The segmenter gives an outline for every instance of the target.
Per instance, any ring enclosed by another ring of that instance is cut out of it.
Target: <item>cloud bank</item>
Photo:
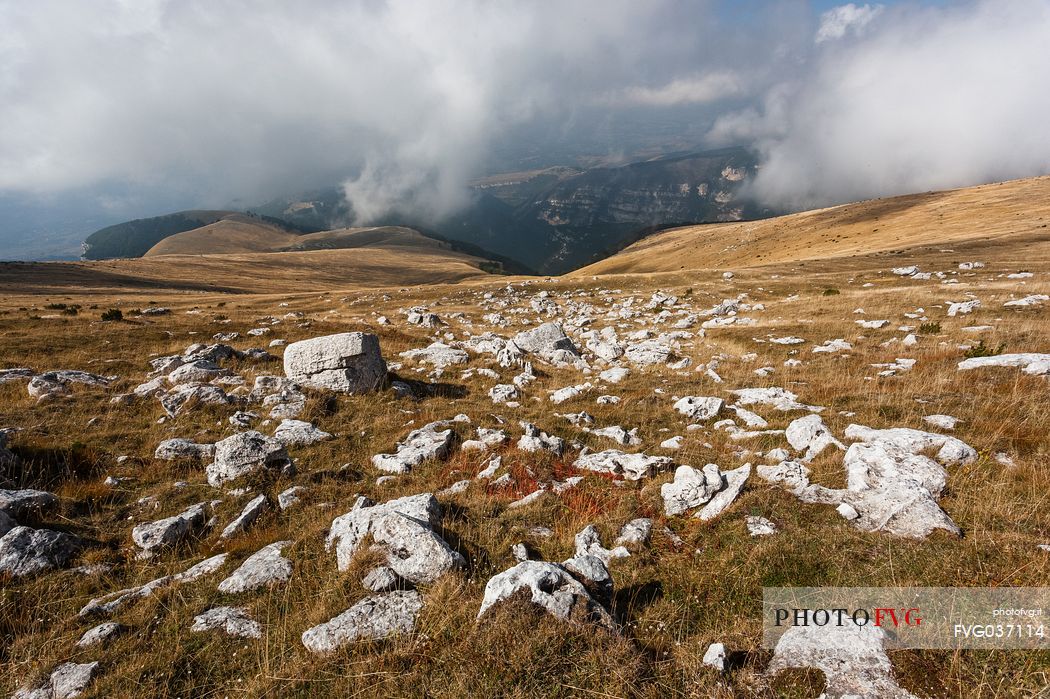
[[[376,221],[393,208],[439,218],[466,202],[465,183],[491,169],[495,151],[529,152],[530,143],[506,143],[525,134],[581,131],[629,112],[634,123],[660,124],[664,112],[685,109],[701,135],[695,145],[752,144],[763,156],[753,194],[772,206],[790,208],[1050,172],[1050,51],[1050,4],[1045,0],[986,0],[927,7],[916,3],[847,4],[815,16],[803,2],[764,2],[759,13],[733,0],[572,0],[562,3],[525,3],[508,0],[254,0],[0,0],[0,196],[95,191],[106,194],[99,206],[135,202],[137,193],[213,207],[241,197],[246,203],[341,182],[359,222]]]
[[[721,116],[709,134],[712,142],[749,141],[759,146],[763,165],[752,192],[763,201],[778,208],[797,209],[901,193],[939,189],[1050,173],[1050,54],[1045,45],[1050,33],[1050,3],[1040,0],[989,0],[930,9],[906,7],[882,9],[849,5],[826,14],[816,37],[819,43],[804,69],[769,90],[759,105]]]
[[[621,95],[624,105],[710,102],[741,91],[736,65],[749,66],[747,33],[772,33],[773,27],[725,27],[711,2],[577,0],[564,3],[524,3],[507,0],[306,0],[299,2],[228,0],[0,0],[0,179],[0,191],[48,192],[111,183],[194,193],[213,201],[291,191],[346,181],[346,193],[361,220],[374,219],[395,205],[439,216],[462,202],[465,181],[481,174],[491,142],[512,127],[539,119],[568,122],[584,108],[615,109],[608,95]]]

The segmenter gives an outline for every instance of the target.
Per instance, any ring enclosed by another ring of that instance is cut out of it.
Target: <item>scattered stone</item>
[[[54,494],[44,491],[30,489],[14,490],[6,490],[0,489],[0,511],[17,520],[22,519],[31,514],[39,514],[57,507],[59,500]]]
[[[514,336],[512,343],[525,352],[536,355],[557,366],[564,365],[576,365],[581,360],[579,351],[559,323],[547,322],[533,329],[521,332]]]
[[[156,459],[173,461],[182,460],[200,462],[215,457],[215,444],[201,444],[185,439],[177,438],[166,440],[160,443],[153,454]]]
[[[195,616],[191,628],[192,632],[203,632],[218,629],[223,630],[226,634],[234,637],[255,639],[262,638],[262,626],[256,621],[250,618],[246,609],[242,607],[221,606],[210,609],[199,615]]]
[[[723,486],[695,516],[704,521],[708,521],[720,514],[737,498],[751,472],[751,464],[746,464],[738,468],[725,472],[722,476]]]
[[[724,401],[716,397],[707,397],[687,396],[677,401],[674,405],[674,409],[691,420],[700,422],[709,420],[717,416],[724,406]]]
[[[873,625],[857,625],[847,615],[846,624],[839,626],[791,626],[778,640],[767,673],[772,676],[785,669],[798,668],[815,668],[824,673],[827,685],[824,692],[827,697],[876,697],[888,699],[916,699],[913,695],[899,686],[893,676],[892,667],[884,649],[884,631]]]
[[[206,503],[197,503],[179,514],[152,522],[140,524],[134,527],[132,531],[132,538],[135,544],[146,553],[153,553],[165,548],[172,547],[185,538],[200,531],[204,526],[207,519]]]
[[[232,594],[254,590],[263,586],[286,581],[291,578],[292,568],[291,561],[282,555],[282,549],[292,544],[290,541],[280,541],[265,546],[247,559],[228,577],[219,583],[218,590],[223,593]]]
[[[362,580],[362,586],[366,589],[373,592],[384,592],[392,590],[398,587],[399,581],[397,574],[388,566],[382,565],[371,570]]]
[[[124,627],[120,624],[115,622],[104,622],[90,629],[77,641],[76,646],[83,648],[103,643],[114,637],[123,631]]]
[[[798,396],[790,391],[777,387],[770,388],[757,388],[741,389],[730,391],[738,397],[737,401],[739,405],[747,406],[757,404],[769,405],[783,412],[788,412],[796,410],[804,410],[816,413],[823,411],[823,407],[802,404],[798,402]]]
[[[65,533],[46,529],[32,529],[28,527],[14,527],[0,538],[0,573],[6,573],[14,578],[34,574],[65,566],[80,548],[80,539]]]
[[[435,342],[425,348],[410,350],[400,353],[400,357],[414,361],[428,363],[439,369],[445,368],[452,365],[465,364],[469,361],[469,356],[466,351],[454,348],[439,342]]]
[[[936,428],[948,430],[954,430],[955,426],[960,422],[959,419],[948,415],[935,414],[923,417],[924,422]]]
[[[206,468],[209,484],[216,487],[250,474],[264,470],[288,472],[294,468],[282,443],[278,440],[253,430],[236,434],[220,441],[215,446],[215,461]]]
[[[649,456],[643,453],[628,454],[619,450],[612,449],[583,455],[577,458],[573,465],[577,469],[587,470],[619,476],[630,481],[637,481],[651,476],[671,466],[674,462],[669,457],[657,456]]]
[[[1025,374],[1032,375],[1045,375],[1050,374],[1050,354],[1028,353],[1006,354],[992,356],[968,358],[959,363],[957,369],[961,371],[991,367],[1020,367]]]
[[[647,518],[637,518],[626,523],[621,529],[617,538],[614,543],[615,546],[642,546],[648,543],[652,533],[653,523],[651,519]]]
[[[319,430],[313,423],[292,419],[284,419],[276,429],[274,433],[274,438],[285,446],[306,446],[334,438],[332,434]]]
[[[504,404],[517,399],[521,396],[517,386],[510,384],[499,384],[490,389],[488,394],[493,403],[498,404]]]
[[[17,691],[11,699],[71,699],[81,696],[93,680],[101,664],[97,661],[92,663],[80,664],[69,662],[58,666],[42,684],[33,689],[24,689]]]
[[[800,458],[804,462],[808,462],[824,451],[828,446],[835,446],[840,449],[845,450],[844,444],[836,440],[819,415],[812,414],[793,420],[785,430],[785,435],[792,448],[798,451],[806,450],[806,454]]]
[[[484,596],[478,615],[479,619],[493,606],[513,596],[520,590],[528,590],[532,601],[557,618],[565,621],[582,618],[614,631],[615,625],[610,615],[588,592],[584,585],[570,574],[566,568],[554,563],[535,561],[524,561],[490,579],[486,585]]]
[[[303,486],[293,486],[278,494],[278,507],[283,511],[292,507],[300,502],[300,494],[308,490]]]
[[[764,517],[756,516],[747,516],[746,523],[749,534],[753,537],[760,536],[766,536],[776,534],[778,530],[774,523]]]
[[[174,418],[187,410],[196,408],[203,405],[227,405],[233,402],[232,398],[220,387],[206,384],[187,384],[177,386],[170,391],[159,395],[159,400],[168,417]]]
[[[372,457],[372,463],[375,468],[386,473],[401,474],[409,472],[413,467],[427,460],[447,457],[454,436],[450,429],[440,430],[448,424],[442,421],[430,423],[409,433],[405,439],[397,444],[396,454],[378,454]]]
[[[256,497],[247,503],[240,514],[222,531],[219,537],[219,541],[225,540],[245,531],[248,528],[257,520],[259,516],[269,509],[265,494],[261,494]]]
[[[725,669],[726,654],[724,644],[720,643],[712,643],[705,653],[702,659],[703,664],[714,668],[723,673]]]
[[[98,614],[111,614],[117,611],[130,601],[151,596],[156,592],[168,586],[191,582],[217,571],[225,562],[227,554],[223,553],[204,560],[181,573],[161,577],[139,586],[120,590],[92,600],[79,611],[80,617]]]
[[[445,541],[433,528],[439,525],[441,514],[440,506],[432,494],[425,493],[396,499],[379,505],[363,500],[349,512],[333,520],[326,542],[326,550],[336,549],[339,570],[346,570],[358,549],[369,534],[373,542],[372,550],[385,556],[389,567],[401,577],[415,584],[428,584],[434,582],[445,573],[465,565],[465,561],[459,553],[451,549]]]
[[[707,503],[723,486],[722,474],[716,464],[708,464],[701,470],[682,464],[676,469],[673,482],[662,484],[661,490],[666,516],[673,516]]]
[[[422,599],[418,592],[411,590],[389,592],[364,598],[346,611],[327,622],[309,629],[302,636],[302,643],[309,651],[320,654],[329,653],[355,641],[373,641],[385,639],[395,635],[409,633],[414,629],[417,617],[422,607]]]
[[[548,451],[560,457],[564,451],[565,445],[564,440],[558,437],[549,435],[531,423],[521,422],[521,426],[525,432],[516,445],[518,449],[527,452]]]

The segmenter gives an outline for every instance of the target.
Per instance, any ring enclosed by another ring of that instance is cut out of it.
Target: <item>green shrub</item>
[[[965,351],[964,356],[968,358],[973,358],[995,356],[1002,354],[1005,348],[1005,343],[1001,343],[996,347],[986,346],[983,340],[980,340],[977,345]]]
[[[919,326],[919,334],[937,334],[941,332],[941,327],[940,323],[934,322],[927,322],[929,323],[924,323]]]
[[[115,321],[119,321],[123,320],[123,313],[118,309],[110,309],[101,313],[101,320],[106,322]]]
[[[840,291],[834,288],[826,288],[822,293],[823,296],[830,296],[839,295]]]

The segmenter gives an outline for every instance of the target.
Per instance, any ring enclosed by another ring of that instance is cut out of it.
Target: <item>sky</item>
[[[374,222],[395,206],[438,218],[466,205],[468,180],[505,169],[599,157],[613,160],[644,148],[749,146],[759,154],[761,170],[748,193],[772,208],[798,209],[866,198],[1050,173],[1050,50],[1050,0],[981,0],[848,3],[793,0],[569,0],[558,3],[480,0],[0,0],[0,248],[40,251],[46,229],[90,232],[99,223],[193,207],[221,207],[338,184],[360,223]]]

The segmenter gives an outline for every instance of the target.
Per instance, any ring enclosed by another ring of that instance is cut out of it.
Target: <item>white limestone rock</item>
[[[191,632],[204,632],[217,629],[224,631],[227,635],[240,638],[258,639],[262,637],[262,625],[250,617],[245,607],[238,607],[220,606],[208,610],[194,617]]]
[[[16,520],[21,519],[31,514],[40,514],[53,510],[59,503],[58,497],[49,492],[31,489],[9,490],[0,489],[0,510]]]
[[[400,353],[400,357],[414,361],[428,363],[439,369],[443,369],[449,366],[468,363],[469,357],[466,351],[452,347],[440,342],[435,342],[425,348],[410,350]]]
[[[213,458],[215,453],[215,444],[199,444],[187,439],[176,438],[162,441],[155,450],[154,458],[169,461],[183,460],[201,462]]]
[[[746,525],[749,533],[752,537],[765,536],[776,534],[778,530],[775,524],[766,518],[759,516],[748,516],[746,519]]]
[[[285,446],[306,446],[332,439],[333,435],[319,429],[309,422],[292,419],[284,419],[276,429],[274,433],[274,438]]]
[[[709,521],[720,514],[729,507],[739,494],[751,473],[751,464],[745,464],[737,468],[723,473],[722,478],[723,483],[722,488],[693,516],[704,521]]]
[[[1020,367],[1025,374],[1038,376],[1050,374],[1050,354],[1030,353],[1017,353],[983,357],[968,358],[959,363],[957,369],[963,371],[981,368],[996,367]]]
[[[287,471],[291,469],[291,462],[283,444],[275,438],[269,437],[253,430],[235,434],[215,444],[215,461],[206,467],[209,485],[218,487],[247,475],[265,470]]]
[[[483,600],[478,613],[479,619],[492,607],[513,596],[520,590],[527,590],[532,601],[557,618],[566,621],[576,618],[582,618],[611,630],[616,628],[610,615],[590,594],[582,583],[571,575],[565,567],[554,563],[535,561],[524,561],[493,577],[486,584]]]
[[[564,451],[565,443],[560,437],[550,435],[542,431],[535,424],[524,422],[519,423],[525,432],[517,444],[517,449],[528,452],[548,451],[560,457]]]
[[[827,685],[824,694],[829,699],[845,699],[853,697],[878,697],[882,699],[916,699],[916,697],[899,686],[894,678],[891,664],[884,648],[884,633],[882,629],[871,624],[862,626],[854,624],[851,617],[845,616],[846,624],[842,626],[792,626],[777,641],[772,659],[766,671],[771,677],[783,670],[795,668],[815,668],[824,673]]]
[[[386,557],[388,566],[401,577],[415,584],[430,584],[449,571],[463,567],[466,563],[459,553],[451,549],[445,541],[434,529],[440,522],[441,513],[440,506],[432,494],[424,493],[378,504],[362,501],[359,506],[333,520],[326,541],[326,550],[335,549],[339,570],[346,570],[366,537],[370,535],[373,542],[371,550]]]
[[[265,512],[270,509],[265,494],[260,494],[247,503],[240,514],[224,528],[219,537],[220,542],[243,532],[251,526]]]
[[[175,545],[185,538],[198,532],[203,528],[207,519],[207,503],[199,503],[176,515],[151,522],[140,524],[134,527],[132,531],[132,538],[135,544],[146,553],[152,553]]]
[[[381,354],[378,336],[359,332],[350,332],[314,338],[293,343],[285,348],[283,359],[285,373],[288,378],[297,383],[311,388],[355,394],[367,393],[381,388],[386,381],[387,369]]]
[[[80,540],[70,534],[44,529],[34,529],[24,526],[14,526],[0,538],[0,574],[6,573],[15,578],[42,573],[55,568],[63,567],[70,561],[80,548]]]
[[[287,581],[292,575],[292,562],[282,555],[282,550],[291,544],[291,541],[279,541],[263,547],[244,561],[230,576],[219,583],[218,590],[224,594],[233,594],[254,590],[264,586]]]
[[[702,659],[702,663],[707,666],[712,667],[722,673],[725,669],[726,654],[724,644],[720,643],[712,643],[709,646]]]
[[[527,353],[536,355],[555,365],[575,365],[581,361],[579,350],[565,333],[561,325],[557,323],[548,322],[530,330],[521,332],[514,336],[513,343],[519,348]]]
[[[687,465],[681,465],[676,469],[673,481],[662,485],[661,490],[666,515],[673,516],[707,503],[724,486],[721,472],[716,464],[707,464],[701,471]]]
[[[612,449],[580,455],[573,464],[574,468],[610,474],[631,481],[636,481],[649,477],[670,467],[673,463],[672,458],[661,456],[650,456],[643,453],[629,454],[619,450]]]
[[[309,629],[302,634],[302,643],[309,651],[319,654],[327,654],[355,641],[374,641],[386,639],[395,635],[411,633],[415,627],[416,620],[423,604],[421,596],[414,590],[388,592],[367,597],[329,621]]]
[[[785,430],[785,435],[792,448],[798,451],[806,450],[806,454],[800,458],[804,462],[808,462],[824,451],[829,445],[844,450],[844,445],[836,439],[824,423],[820,415],[812,414],[793,420]]]
[[[100,667],[100,663],[96,661],[82,664],[69,662],[62,664],[55,668],[43,683],[32,689],[25,688],[15,692],[11,699],[73,699],[82,695],[94,679]]]
[[[377,454],[372,457],[372,463],[375,468],[386,473],[401,474],[409,472],[412,468],[427,460],[448,457],[454,433],[449,429],[440,429],[448,425],[443,421],[435,421],[409,433],[404,440],[398,443],[394,454]]]
[[[737,396],[737,404],[745,406],[760,404],[769,405],[783,412],[789,412],[797,410],[804,410],[815,413],[823,411],[824,407],[803,404],[798,402],[798,396],[792,392],[779,387],[757,388],[741,389],[730,391]]]
[[[642,546],[648,543],[651,537],[653,528],[653,521],[649,518],[636,518],[623,525],[616,540],[614,541],[614,545],[618,547]]]
[[[77,642],[76,646],[82,648],[103,644],[116,636],[122,632],[124,628],[121,624],[114,622],[104,622],[85,632]]]
[[[713,397],[686,396],[677,401],[674,405],[674,409],[691,420],[698,422],[707,421],[717,416],[724,406],[724,402],[721,398]]]

